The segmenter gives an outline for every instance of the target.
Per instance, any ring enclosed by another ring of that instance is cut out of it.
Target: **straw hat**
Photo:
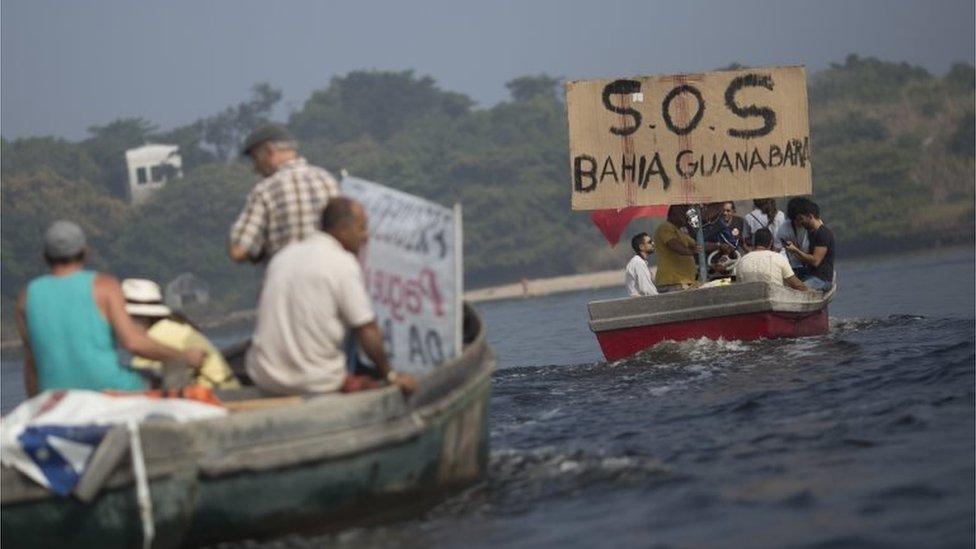
[[[158,284],[148,279],[125,279],[122,283],[122,291],[126,301],[126,309],[129,315],[155,317],[168,317],[172,312],[170,308],[163,304],[162,293]]]

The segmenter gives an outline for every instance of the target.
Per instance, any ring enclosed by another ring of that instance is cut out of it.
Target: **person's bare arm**
[[[148,336],[143,329],[134,322],[125,309],[125,300],[118,280],[113,277],[99,274],[96,278],[95,284],[96,300],[104,305],[103,309],[120,345],[135,355],[153,360],[166,361],[185,361],[193,367],[199,369],[202,365],[206,357],[206,352],[200,349],[188,349],[184,351],[157,342]]]
[[[26,317],[26,291],[22,291],[18,297],[15,309],[15,317],[17,329],[23,342],[24,356],[23,375],[25,390],[29,397],[35,396],[39,391],[37,377],[36,367],[29,338]]]
[[[796,275],[784,279],[784,283],[789,287],[796,290],[801,291],[810,291]]]
[[[798,259],[804,263],[813,267],[818,267],[826,256],[828,249],[826,246],[815,246],[811,253],[806,253],[796,246],[795,243],[790,243],[786,249],[795,254]]]
[[[242,247],[232,243],[228,247],[228,254],[231,260],[238,263],[241,263],[249,261],[249,256],[246,249]]]
[[[368,357],[377,367],[383,378],[389,379],[392,370],[383,347],[382,337],[377,322],[374,320],[364,325],[354,328],[353,331],[360,346]],[[392,382],[398,386],[404,394],[408,395],[416,390],[416,382],[411,375],[403,373],[394,373]]]

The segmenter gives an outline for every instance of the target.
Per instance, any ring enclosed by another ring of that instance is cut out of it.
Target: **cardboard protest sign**
[[[572,183],[572,209],[589,210],[644,205],[694,203],[811,193],[811,155],[805,69],[801,67],[771,67],[681,75],[636,77],[623,79],[570,81],[566,85]]]
[[[439,364],[456,356],[461,350],[462,307],[461,302],[463,292],[461,216],[459,205],[451,209],[415,196],[368,181],[348,176],[341,181],[342,193],[364,204],[368,219],[369,241],[361,257],[367,290],[371,298],[384,339],[384,346],[395,370],[421,374]]]

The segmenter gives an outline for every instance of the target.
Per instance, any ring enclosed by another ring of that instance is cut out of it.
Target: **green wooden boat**
[[[485,474],[488,458],[488,407],[493,358],[486,344],[482,322],[472,309],[465,308],[465,345],[461,355],[422,377],[418,391],[407,400],[393,387],[347,395],[337,394],[305,398],[298,403],[234,412],[223,418],[187,423],[158,420],[142,422],[140,430],[152,509],[153,547],[195,546],[231,539],[266,536],[309,525],[325,529],[353,515],[360,518],[397,502],[402,505],[421,495],[437,494],[475,481]],[[131,460],[127,451],[89,504],[51,494],[16,470],[3,467],[0,471],[0,521],[3,547],[133,547],[144,545],[146,522],[141,519]]]

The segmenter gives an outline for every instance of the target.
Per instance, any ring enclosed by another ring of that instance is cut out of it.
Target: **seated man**
[[[697,269],[694,256],[699,253],[700,249],[695,240],[688,235],[684,228],[688,222],[686,205],[673,205],[668,208],[667,220],[654,231],[653,243],[658,256],[658,265],[654,283],[660,293],[686,289],[696,283]]]
[[[763,228],[770,230],[774,237],[772,248],[773,251],[779,251],[782,247],[781,242],[776,238],[779,228],[786,222],[786,218],[783,212],[778,210],[777,204],[774,198],[762,198],[753,201],[755,208],[748,214],[744,217],[744,235],[743,246],[747,251],[751,249],[754,234],[758,229]]]
[[[753,250],[741,258],[736,267],[737,281],[742,282],[754,282],[759,281],[792,288],[801,291],[807,291],[807,287],[797,278],[786,259],[779,253],[771,251],[772,241],[772,234],[768,229],[760,228],[754,234],[754,243]]]
[[[654,252],[654,245],[650,236],[643,231],[632,238],[632,248],[635,254],[626,267],[625,283],[630,296],[639,296],[658,295],[657,289],[652,282],[647,262],[649,255]]]
[[[361,204],[346,197],[331,198],[321,215],[320,226],[322,230],[284,247],[270,260],[261,294],[254,336],[246,360],[247,372],[258,387],[267,392],[284,395],[322,393],[370,387],[357,377],[347,375],[347,354],[343,348],[348,331],[354,334],[360,346],[382,376],[408,394],[416,388],[416,381],[407,374],[393,372],[383,348],[381,334],[364,283],[363,273],[355,255],[368,238],[366,214]]]
[[[184,361],[198,369],[207,357],[205,351],[199,348],[177,349],[155,342],[131,319],[125,308],[125,301],[118,280],[111,276],[84,269],[87,252],[85,235],[79,226],[72,222],[61,220],[51,225],[44,235],[44,256],[51,274],[35,278],[19,296],[16,307],[17,326],[24,343],[24,382],[29,397],[49,389],[142,390],[147,386],[139,374],[122,366],[117,355],[116,340],[127,350],[136,355],[163,361]]]
[[[818,205],[811,201],[797,205],[796,218],[809,234],[810,253],[805,252],[794,244],[786,247],[787,251],[795,254],[798,259],[810,268],[809,275],[803,279],[805,284],[812,289],[823,291],[828,291],[832,285],[834,270],[835,241],[833,233],[823,222],[820,218],[820,210]]]
[[[716,250],[720,251],[718,262],[714,261],[708,265],[710,275],[722,275],[726,274],[725,263],[736,250],[738,246],[740,232],[735,229],[727,223],[724,214],[724,206],[731,203],[716,202],[705,205],[703,209],[703,223],[702,230],[706,256]],[[694,229],[689,226],[690,233],[694,235]],[[695,259],[697,264],[698,258],[696,254]]]
[[[702,229],[707,253],[719,248],[725,254],[731,254],[738,246],[742,228],[736,228],[733,223],[736,220],[742,222],[741,218],[737,218],[733,216],[731,220],[725,214],[725,209],[730,207],[728,211],[730,215],[735,212],[731,202],[719,202],[709,204],[704,207],[704,223]]]
[[[191,370],[184,380],[186,383],[199,385],[213,389],[230,389],[239,388],[240,384],[220,352],[186,317],[173,311],[163,303],[160,287],[153,281],[145,279],[127,279],[122,282],[122,289],[126,302],[126,310],[137,324],[141,326],[153,340],[178,349],[199,348],[207,350],[207,358],[198,370]],[[163,366],[161,362],[137,356],[132,359],[133,368],[153,370],[159,372]]]
[[[722,202],[721,218],[723,222],[724,226],[728,228],[728,243],[737,249],[741,247],[741,242],[744,232],[744,219],[736,214],[735,202],[730,201]]]
[[[796,215],[799,205],[811,202],[807,197],[794,197],[787,203],[787,222],[783,223],[773,237],[778,240],[784,245],[783,252],[795,273],[801,280],[809,274],[809,269],[796,255],[786,249],[790,242],[804,252],[809,252],[809,239],[807,231],[796,219]]]

